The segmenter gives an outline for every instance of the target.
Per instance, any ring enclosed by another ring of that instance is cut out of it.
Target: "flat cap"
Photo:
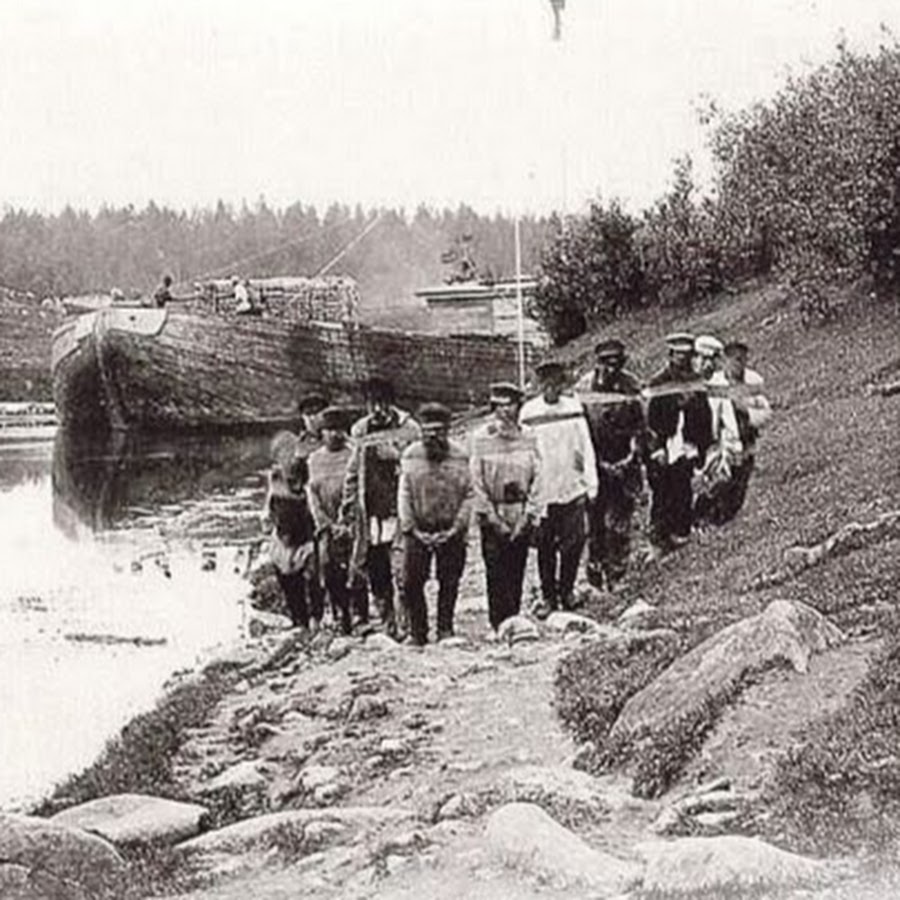
[[[666,336],[665,343],[669,350],[684,352],[693,352],[694,348],[694,336],[686,332],[673,332]]]
[[[490,403],[517,403],[521,401],[524,395],[517,385],[510,382],[497,382],[490,385]]]
[[[337,431],[348,431],[351,418],[356,412],[345,407],[332,405],[328,407],[321,412],[320,416],[322,427],[325,429]]]
[[[547,360],[538,364],[534,370],[537,377],[542,380],[564,376],[566,372],[565,366],[560,362],[553,360]]]
[[[300,397],[297,405],[299,413],[313,415],[319,413],[328,406],[328,400],[322,393],[316,392],[311,392]]]
[[[694,342],[694,350],[697,354],[705,356],[714,356],[722,352],[724,348],[724,344],[717,338],[711,335],[701,335],[696,338]]]
[[[452,413],[450,409],[443,404],[435,402],[424,403],[419,409],[418,418],[422,424],[449,424],[452,417]]]
[[[595,355],[599,359],[620,359],[625,357],[625,345],[621,340],[614,338],[599,341],[594,348]]]

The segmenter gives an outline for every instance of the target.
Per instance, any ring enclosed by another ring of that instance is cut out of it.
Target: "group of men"
[[[273,560],[294,624],[307,627],[329,609],[345,632],[368,621],[370,594],[387,633],[422,646],[429,637],[425,587],[434,560],[438,585],[437,640],[453,635],[455,606],[465,568],[470,522],[477,522],[484,564],[490,626],[495,629],[520,610],[529,549],[536,546],[541,598],[533,611],[538,617],[576,606],[575,585],[584,546],[588,546],[587,576],[595,587],[613,590],[628,569],[635,510],[646,479],[651,491],[650,541],[654,558],[683,545],[695,525],[724,524],[741,509],[754,464],[756,436],[771,413],[759,375],[746,367],[748,348],[741,342],[677,333],[667,337],[668,364],[644,386],[626,368],[626,349],[620,340],[604,340],[595,347],[596,365],[570,391],[567,369],[557,361],[546,361],[535,369],[539,392],[530,399],[513,383],[495,383],[490,392],[491,417],[461,441],[451,437],[451,410],[439,403],[425,403],[414,416],[396,405],[392,383],[377,377],[365,384],[367,411],[328,404],[316,394],[301,400],[301,432],[276,438],[267,509],[274,525]]]

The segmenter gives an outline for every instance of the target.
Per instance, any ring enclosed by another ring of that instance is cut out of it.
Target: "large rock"
[[[120,896],[125,864],[113,846],[98,836],[37,817],[0,814],[0,851],[2,896],[64,900],[78,900]],[[31,895],[25,891],[34,889]]]
[[[186,854],[209,853],[224,853],[239,854],[282,845],[286,842],[302,845],[307,831],[314,823],[337,823],[352,828],[363,826],[368,827],[414,819],[414,813],[409,810],[385,807],[335,807],[328,809],[315,809],[309,808],[268,814],[244,820],[223,828],[206,833],[179,844],[178,849]]]
[[[593,897],[612,897],[625,891],[640,879],[640,869],[635,865],[592,848],[576,835],[562,826],[537,806],[529,803],[512,803],[499,808],[489,817],[486,834],[491,851],[506,864],[561,889],[577,888],[590,890]]]
[[[749,673],[763,670],[776,662],[788,662],[797,672],[806,673],[810,656],[834,646],[844,640],[841,631],[815,610],[801,603],[788,601],[775,601],[762,612],[723,629],[677,660],[650,684],[627,701],[610,734],[611,739],[616,740],[640,734],[660,734],[676,723],[689,721],[734,692]]]
[[[208,814],[206,807],[140,794],[119,794],[96,799],[65,810],[52,817],[50,821],[64,826],[80,828],[98,835],[117,845],[150,844],[172,844],[199,834],[203,820]]]
[[[641,844],[636,848],[646,861],[643,892],[667,896],[700,893],[710,896],[730,896],[739,891],[815,886],[831,879],[834,873],[829,864],[782,851],[758,839],[738,836],[691,837],[668,841],[654,841]]]

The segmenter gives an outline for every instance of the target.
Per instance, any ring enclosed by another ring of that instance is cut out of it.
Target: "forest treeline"
[[[180,286],[215,277],[242,276],[313,275],[351,245],[329,273],[351,275],[359,281],[363,307],[370,313],[408,304],[414,289],[447,279],[459,270],[462,258],[472,258],[479,276],[493,278],[515,274],[514,219],[503,215],[485,216],[462,204],[456,210],[436,210],[421,206],[411,215],[400,209],[365,210],[335,203],[321,214],[314,206],[297,203],[278,210],[261,199],[254,205],[235,208],[221,201],[212,209],[180,211],[150,203],[143,208],[105,206],[93,213],[66,208],[56,215],[8,208],[0,220],[0,286],[40,298],[109,291],[116,286],[129,295],[151,291],[164,273],[170,273]],[[524,271],[533,271],[552,224],[547,219],[522,219]],[[352,244],[377,216],[378,222],[361,240]]]
[[[791,78],[772,99],[735,113],[724,113],[711,103],[704,113],[715,169],[712,191],[700,196],[689,159],[678,160],[669,191],[640,215],[631,215],[615,202],[593,202],[585,216],[569,217],[545,247],[537,305],[540,317],[559,344],[640,305],[684,305],[722,292],[758,275],[776,278],[788,287],[804,322],[827,321],[836,315],[834,300],[848,284],[861,284],[876,297],[895,296],[900,276],[900,45],[886,34],[884,45],[875,53],[857,53],[840,44],[833,59],[812,72]]]

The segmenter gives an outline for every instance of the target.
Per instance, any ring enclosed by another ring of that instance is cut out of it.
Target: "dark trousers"
[[[325,590],[328,596],[335,622],[339,623],[343,634],[349,634],[352,629],[352,617],[354,612],[361,621],[367,621],[367,595],[364,585],[349,585],[349,563],[352,548],[349,541],[331,538],[322,568]],[[362,614],[364,606],[365,619]]]
[[[395,632],[397,628],[396,592],[394,582],[393,545],[388,543],[370,545],[367,549],[366,565],[370,590],[375,600],[378,611],[383,623],[390,632]],[[364,620],[368,621],[368,609]]]
[[[693,515],[692,479],[694,470],[693,460],[682,458],[674,463],[665,465],[651,464],[648,472],[652,495],[650,514],[650,523],[651,539],[654,544],[664,548],[670,545],[672,537],[687,538],[690,533]]]
[[[582,496],[566,504],[548,504],[546,517],[542,521],[539,528],[537,545],[539,574],[544,602],[553,610],[561,603],[564,608],[570,606],[581,555],[586,541],[586,498]]]
[[[589,531],[589,565],[592,572],[605,577],[609,587],[620,580],[626,571],[630,549],[632,521],[636,506],[636,495],[626,478],[603,472],[600,479],[600,489],[598,495],[588,508]]]
[[[436,559],[436,570],[438,585],[437,629],[439,638],[453,633],[454,611],[466,556],[466,541],[464,536],[456,536],[435,547],[427,547],[411,534],[405,534],[403,540],[403,577],[405,589],[405,598],[411,634],[417,644],[427,643],[428,619],[424,588],[430,573],[432,556]]]
[[[750,455],[733,468],[730,479],[715,486],[709,494],[698,498],[695,508],[695,521],[703,521],[720,526],[732,520],[738,513],[744,504],[750,479],[755,465],[754,457]]]
[[[310,621],[310,611],[307,604],[307,598],[308,578],[305,572],[301,571],[289,574],[277,573],[278,581],[284,595],[288,611],[293,625],[308,628]]]
[[[489,525],[483,524],[481,528],[481,544],[486,573],[489,619],[491,626],[496,629],[506,619],[520,613],[524,577],[529,547],[528,534],[519,536],[516,540],[511,540],[508,535],[502,535]]]
[[[321,549],[317,540],[315,545],[312,566],[311,570],[306,574],[306,594],[308,601],[309,617],[315,620],[321,620],[325,606],[325,589],[323,583],[323,567],[321,561]]]

